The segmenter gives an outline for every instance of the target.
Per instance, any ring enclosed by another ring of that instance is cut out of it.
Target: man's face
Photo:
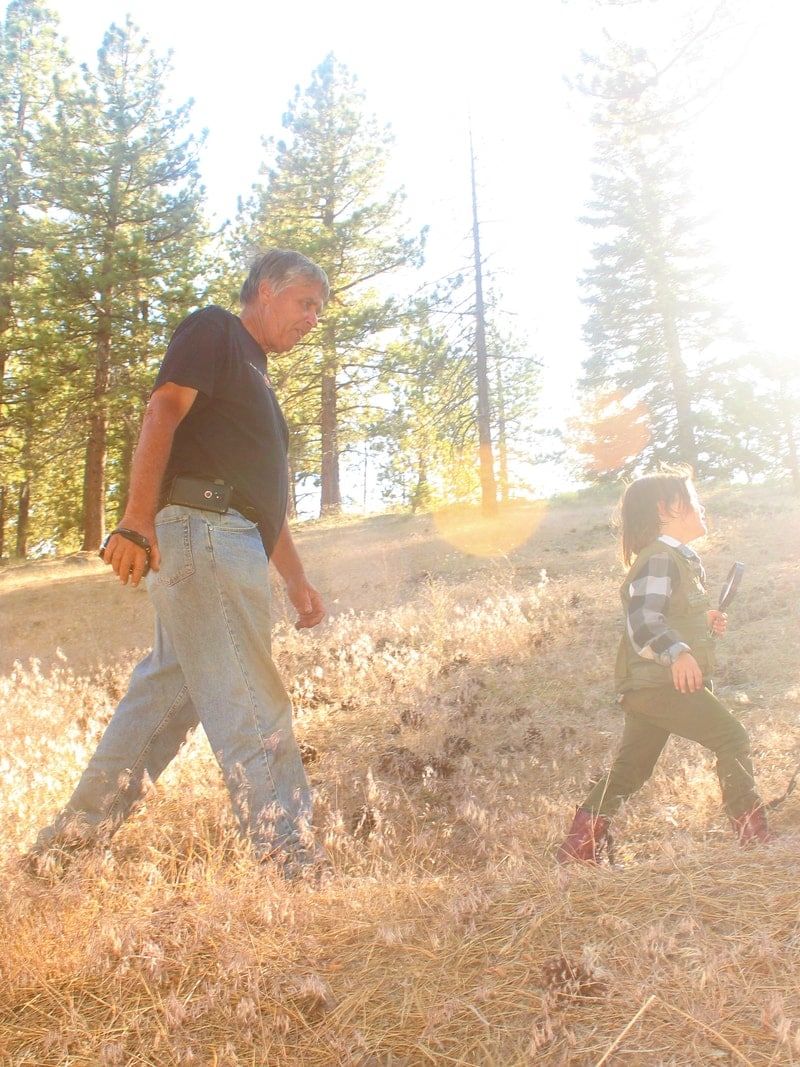
[[[259,299],[263,316],[263,343],[267,351],[279,353],[288,351],[316,325],[324,307],[322,288],[317,283],[298,281],[287,286],[275,294],[267,282],[262,282],[259,291]]]

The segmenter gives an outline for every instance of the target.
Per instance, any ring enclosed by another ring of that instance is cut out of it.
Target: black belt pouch
[[[229,510],[233,487],[223,481],[207,479],[190,475],[176,475],[172,481],[167,498],[169,503],[224,514]]]

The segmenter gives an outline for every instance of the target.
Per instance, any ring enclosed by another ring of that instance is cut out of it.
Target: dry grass
[[[288,887],[254,864],[235,838],[216,766],[202,737],[195,737],[105,855],[81,858],[62,879],[29,881],[13,859],[68,795],[112,709],[130,668],[109,645],[106,668],[73,674],[68,662],[42,670],[29,662],[0,679],[0,821],[8,852],[0,890],[0,1062],[16,1065],[349,1065],[391,1067],[424,1065],[800,1063],[798,860],[800,801],[790,798],[776,822],[783,838],[759,852],[738,851],[724,823],[711,762],[696,747],[673,741],[652,780],[617,821],[619,869],[557,871],[551,852],[589,779],[607,765],[620,725],[608,685],[616,635],[618,570],[605,527],[607,508],[590,505],[554,510],[524,546],[499,563],[469,559],[436,540],[429,520],[312,529],[300,537],[313,574],[316,560],[336,558],[336,577],[322,572],[327,595],[345,609],[313,640],[281,624],[275,635],[276,656],[292,691],[317,795],[316,819],[337,871],[327,888]],[[733,607],[720,686],[752,733],[764,794],[776,794],[799,758],[798,505],[775,491],[724,490],[708,501],[717,521],[705,555],[715,586],[734,556],[750,564],[745,587]],[[392,533],[405,538],[406,571],[386,566]],[[346,594],[371,580],[373,600],[347,611]]]

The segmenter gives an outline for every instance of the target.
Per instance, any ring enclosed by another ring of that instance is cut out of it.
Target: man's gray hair
[[[307,257],[296,251],[280,249],[273,249],[256,257],[252,263],[248,276],[242,286],[240,294],[240,302],[242,306],[249,304],[256,298],[261,281],[267,281],[276,294],[298,280],[319,285],[323,293],[323,302],[327,303],[330,293],[329,282],[325,271]]]

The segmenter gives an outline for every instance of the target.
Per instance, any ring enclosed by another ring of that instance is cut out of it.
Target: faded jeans
[[[147,574],[147,588],[157,615],[153,651],[134,669],[127,692],[118,706],[69,803],[52,824],[39,833],[37,850],[56,844],[82,844],[109,837],[125,819],[150,780],[154,782],[177,753],[191,728],[201,723],[223,773],[240,830],[251,842],[258,856],[268,856],[280,848],[294,853],[311,818],[310,790],[292,729],[292,705],[271,658],[269,566],[257,527],[235,511],[223,515],[169,504],[157,514],[156,530],[161,556],[160,571]]]

